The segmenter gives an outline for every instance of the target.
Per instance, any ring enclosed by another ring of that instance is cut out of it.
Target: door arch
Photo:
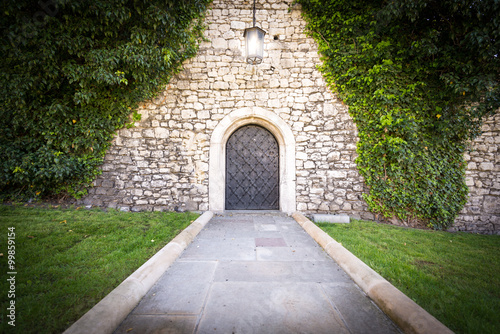
[[[248,124],[255,124],[263,127],[273,134],[278,143],[279,149],[279,210],[291,214],[296,210],[295,167],[295,138],[288,124],[276,114],[261,107],[245,107],[234,111],[224,117],[217,125],[213,131],[210,139],[209,162],[209,199],[209,209],[214,212],[223,212],[225,208],[225,183],[226,145],[228,137],[237,129]]]
[[[225,208],[229,210],[279,210],[279,147],[276,139],[271,132],[260,126],[254,124],[250,124],[241,127],[234,131],[228,139],[226,145],[226,175]]]

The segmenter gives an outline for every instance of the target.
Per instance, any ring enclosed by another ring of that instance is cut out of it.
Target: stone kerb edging
[[[432,334],[454,333],[445,326],[421,307],[382,277],[346,249],[299,212],[296,212],[291,216],[310,234],[354,281],[405,333]]]
[[[178,257],[213,216],[213,212],[207,211],[198,218],[152,257],[78,320],[63,333],[65,334],[88,333],[112,333],[134,308],[167,269]]]

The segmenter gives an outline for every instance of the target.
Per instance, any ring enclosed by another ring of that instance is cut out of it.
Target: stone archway
[[[210,144],[209,169],[209,207],[211,211],[220,212],[225,210],[225,199],[226,143],[231,134],[237,129],[248,124],[255,124],[263,127],[272,133],[278,142],[279,150],[279,192],[280,194],[279,205],[280,210],[287,213],[293,213],[296,209],[295,186],[295,140],[291,130],[284,120],[274,113],[259,107],[250,107],[236,110],[227,115],[221,120],[212,133]]]

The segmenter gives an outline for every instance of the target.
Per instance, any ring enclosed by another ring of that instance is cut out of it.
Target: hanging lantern
[[[256,26],[255,13],[255,0],[254,0],[253,15],[253,27],[245,29],[244,34],[246,46],[246,62],[252,65],[260,64],[263,60],[264,42],[264,37],[266,32],[260,28]]]

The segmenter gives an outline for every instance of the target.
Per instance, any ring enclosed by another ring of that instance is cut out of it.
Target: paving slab
[[[263,231],[267,232],[272,231],[278,231],[278,227],[276,224],[264,223],[257,223],[256,225],[255,223],[255,228],[259,231]]]
[[[197,314],[201,312],[204,305],[204,301],[208,293],[210,284],[213,279],[214,274],[217,263],[214,261],[208,261],[200,262],[194,261],[186,262],[178,261],[164,274],[141,301],[134,311],[135,314]],[[187,280],[190,284],[186,284]]]
[[[349,333],[338,312],[333,308],[317,283],[243,282],[228,282],[224,283],[216,282],[212,287],[207,303],[206,310],[201,319],[198,329],[200,333],[311,333],[319,334],[324,333]]]
[[[347,284],[329,283],[322,283],[321,285],[325,293],[334,304],[337,310],[341,313],[346,324],[352,333],[365,333],[376,334],[395,333],[397,329],[393,322],[383,313],[379,309],[353,282]]]
[[[269,238],[258,237],[260,238],[255,238],[255,243],[256,247],[287,247],[287,245],[284,239],[282,238]]]
[[[304,231],[300,231],[285,231],[288,232],[284,234],[283,237],[287,244],[291,247],[318,247],[317,243]]]
[[[185,251],[180,258],[184,260],[250,260],[248,261],[255,260],[255,238],[223,238],[221,239],[217,238],[205,239],[201,238],[194,241]],[[213,241],[217,239],[217,243]]]
[[[214,277],[215,282],[235,281],[266,282],[314,282],[318,283],[325,282],[333,282],[348,283],[353,282],[337,264],[331,261],[280,261],[276,262],[266,261],[231,261],[229,262],[220,262],[217,267]]]
[[[130,314],[127,318],[115,331],[116,334],[141,333],[167,334],[190,333],[194,333],[195,327],[197,323],[197,316],[147,315],[140,315]]]
[[[256,251],[257,260],[262,261],[324,261],[329,259],[328,253],[327,255],[321,247],[258,247]]]
[[[229,213],[213,217],[176,261],[164,274],[117,329],[115,333],[315,333],[401,333],[396,325],[366,296],[340,267],[304,230],[293,218],[274,212],[257,213],[253,212]]]

